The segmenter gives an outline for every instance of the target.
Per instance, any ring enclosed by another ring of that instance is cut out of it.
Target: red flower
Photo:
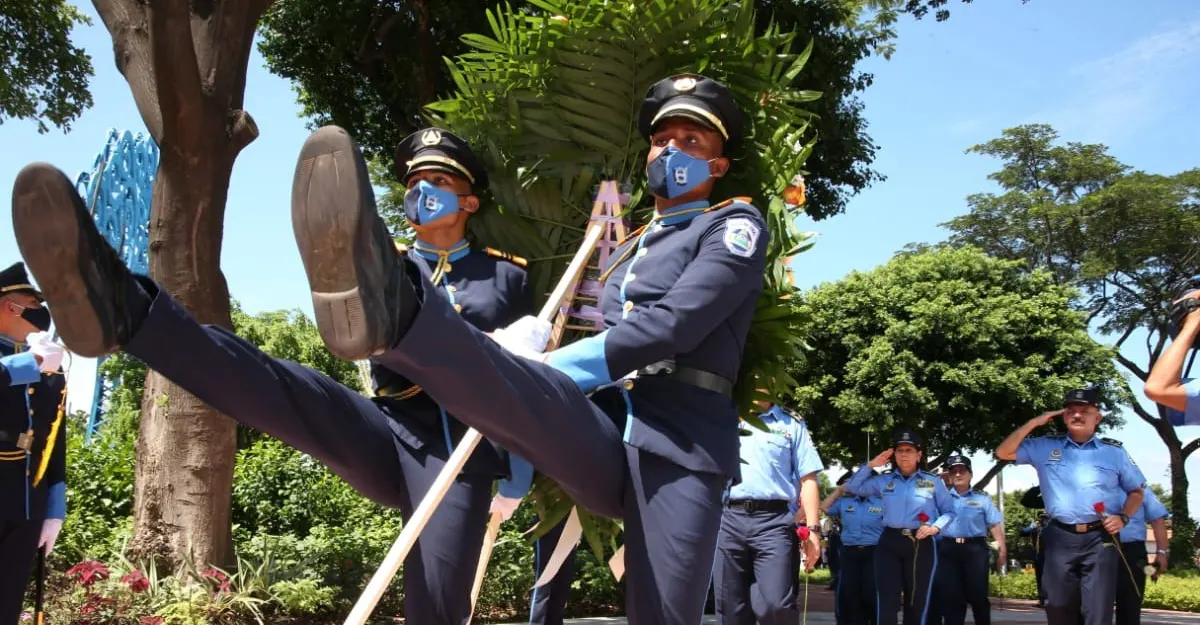
[[[201,575],[203,577],[210,578],[217,582],[217,592],[230,592],[230,582],[227,575],[223,572],[215,567],[211,567]]]
[[[1097,502],[1093,504],[1093,508],[1096,513],[1103,515],[1105,512],[1105,506],[1103,502]]]
[[[800,526],[796,528],[796,533],[800,540],[803,541],[808,540],[810,535],[810,529],[806,526]]]
[[[143,616],[139,618],[139,623],[142,625],[164,625],[164,618],[157,616]]]
[[[103,563],[89,560],[80,563],[70,568],[67,572],[67,576],[74,579],[79,583],[85,587],[89,587],[98,581],[109,578],[109,571]]]
[[[920,523],[924,524],[928,522],[930,517],[924,512],[920,512],[917,517]]]
[[[121,582],[127,584],[134,593],[139,593],[148,590],[150,583],[149,581],[140,570],[135,570],[121,577]]]

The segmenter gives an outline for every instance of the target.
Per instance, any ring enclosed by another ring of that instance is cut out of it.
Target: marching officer
[[[577,547],[571,550],[552,579],[542,587],[536,587],[532,590],[529,625],[563,625],[565,609],[575,568]],[[534,547],[535,561],[535,580],[540,579],[557,545],[569,517],[566,517],[537,540]]]
[[[819,553],[820,530],[818,526],[819,490],[816,476],[824,467],[803,419],[782,405],[759,405],[766,411],[759,415],[769,432],[747,425],[748,435],[741,436],[741,481],[729,488],[718,537],[716,565],[713,570],[717,621],[724,625],[795,623],[800,618],[796,602],[799,565],[798,546],[807,550],[807,568],[811,571]],[[799,545],[793,517],[798,499],[810,532],[806,544]]]
[[[938,556],[933,539],[954,517],[954,504],[942,479],[920,468],[923,452],[923,441],[916,432],[900,429],[893,438],[893,447],[881,453],[855,474],[846,485],[846,490],[865,497],[880,496],[883,502],[883,529],[875,554],[876,585],[878,592],[878,625],[895,625],[903,594],[904,625],[918,625],[925,621],[932,583],[937,568]],[[883,466],[891,459],[895,468],[877,476],[871,469]]]
[[[948,458],[946,465],[952,484],[950,495],[954,502],[954,519],[941,531],[936,582],[940,608],[939,613],[945,625],[962,625],[965,621],[967,605],[971,606],[975,624],[986,625],[990,623],[990,606],[988,591],[990,549],[986,540],[989,532],[998,544],[998,563],[1006,562],[1007,556],[1003,518],[988,494],[970,488],[973,477],[970,459],[960,454],[954,454]]]
[[[52,550],[66,514],[66,425],[64,421],[65,379],[60,369],[64,349],[49,338],[51,317],[40,292],[30,283],[24,265],[19,262],[0,272],[0,625],[16,625],[34,561],[39,549],[48,555]]]
[[[408,378],[377,363],[370,368],[376,397],[368,398],[305,366],[271,357],[224,328],[199,324],[168,294],[148,278],[132,276],[100,235],[68,179],[48,165],[34,164],[19,173],[14,188],[14,229],[27,266],[39,281],[59,323],[61,337],[75,353],[94,357],[120,346],[219,411],[319,459],[361,493],[380,504],[395,507],[407,518],[421,501],[466,429],[455,414]],[[474,248],[464,238],[467,219],[481,206],[477,194],[488,186],[486,173],[466,143],[451,133],[431,127],[408,136],[397,149],[398,179],[408,187],[403,207],[417,239],[412,249],[398,248],[384,227],[373,233],[374,256],[344,271],[367,271],[401,259],[426,282],[426,297],[446,302],[447,311],[467,324],[490,332],[530,313],[532,300],[522,260],[497,251]],[[491,444],[481,444],[447,494],[404,563],[405,614],[414,623],[461,625],[471,617],[471,587],[490,512],[510,516],[532,478],[532,467]],[[363,241],[336,242],[334,229],[312,234],[326,237],[312,244],[347,260]],[[322,299],[315,303],[317,320],[327,325],[336,303]],[[296,187],[294,200],[336,191],[331,187]],[[300,172],[325,164],[306,153],[297,167]],[[498,476],[506,478],[494,500],[491,486]],[[352,334],[357,330],[346,324],[337,331]],[[328,194],[329,201],[353,201]]]
[[[835,614],[838,625],[865,625],[874,624],[876,615],[875,550],[883,530],[883,502],[880,496],[864,497],[846,490],[845,484],[850,478],[853,472],[848,472],[839,479],[837,488],[822,503],[822,509],[831,517],[837,517],[841,530],[841,561],[835,598]]]
[[[1117,625],[1139,625],[1146,580],[1146,568],[1149,564],[1146,546],[1146,527],[1148,523],[1152,528],[1157,548],[1154,577],[1167,571],[1169,551],[1165,519],[1171,515],[1151,489],[1144,489],[1144,501],[1134,514],[1130,516],[1130,521],[1118,534],[1124,562],[1118,569],[1116,589],[1115,616]]]
[[[318,328],[332,353],[349,361],[367,358],[410,380],[443,409],[553,477],[576,502],[595,513],[624,519],[627,613],[631,621],[692,625],[700,620],[720,525],[722,492],[738,467],[738,413],[731,394],[761,290],[769,234],[761,211],[740,198],[713,204],[709,199],[715,180],[728,172],[743,133],[742,116],[728,87],[703,76],[679,75],[654,84],[641,103],[638,128],[649,143],[646,174],[655,205],[653,221],[618,247],[602,274],[604,331],[546,355],[521,345],[545,345],[549,330],[529,316],[488,335],[459,314],[448,288],[438,286],[410,255],[396,255],[387,227],[377,213],[365,161],[346,132],[333,126],[320,129],[302,147],[293,188],[293,227],[312,291]],[[132,275],[100,236],[69,179],[47,165],[30,165],[16,178],[14,232],[31,271],[57,315],[80,320],[60,332],[68,347],[81,355],[95,356],[123,349],[234,418],[290,424],[322,421],[322,453],[335,469],[364,468],[365,447],[395,447],[393,431],[378,406],[308,370],[270,359],[224,330],[202,327],[152,281]],[[478,206],[468,183],[482,180],[482,170],[466,166],[469,176],[416,199],[418,206],[453,215]],[[377,497],[396,502],[397,483],[383,489],[384,478],[401,473],[398,466],[373,466],[371,472],[342,471]],[[484,530],[480,522],[468,540],[477,546]],[[431,153],[427,165],[458,159]],[[453,524],[434,521],[430,527],[463,532]]]
[[[1046,551],[1043,579],[1046,593],[1046,613],[1049,625],[1077,625],[1082,612],[1084,625],[1108,625],[1112,620],[1118,561],[1113,539],[1142,504],[1145,478],[1122,446],[1094,436],[1101,418],[1098,393],[1093,389],[1076,389],[1068,392],[1064,401],[1065,408],[1036,416],[1007,437],[996,450],[997,458],[1031,465],[1037,470],[1041,491],[1050,520],[1042,535]],[[1034,438],[1026,438],[1034,429],[1045,425],[1061,414],[1066,426],[1066,434],[1054,433]]]

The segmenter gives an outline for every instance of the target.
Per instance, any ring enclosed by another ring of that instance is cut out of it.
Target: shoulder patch
[[[484,249],[486,255],[508,261],[523,268],[527,266],[527,261],[525,258],[490,247]]]
[[[1119,447],[1123,447],[1123,443],[1117,439],[1109,438],[1103,438],[1103,437],[1099,439],[1105,443],[1114,446]]]
[[[726,248],[734,255],[745,258],[750,258],[755,254],[761,229],[750,218],[740,217],[731,217],[725,221],[723,242]]]

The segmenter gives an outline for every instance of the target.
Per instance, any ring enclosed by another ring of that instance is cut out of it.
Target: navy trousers
[[[626,609],[629,620],[640,625],[695,625],[701,619],[721,518],[721,498],[727,476],[687,469],[663,457],[640,450],[624,442],[622,431],[628,408],[615,389],[596,392],[590,400],[568,376],[543,363],[511,354],[482,332],[463,321],[443,295],[423,280],[424,301],[400,343],[373,360],[413,381],[446,410],[504,448],[527,459],[535,468],[553,478],[576,503],[594,513],[624,520]],[[632,410],[637,411],[636,397],[632,398]]]
[[[1118,564],[1117,581],[1115,595],[1115,615],[1116,625],[1141,625],[1142,597],[1147,582],[1144,567],[1148,565],[1148,556],[1144,540],[1119,543],[1129,568],[1122,563]]]
[[[1045,557],[1043,582],[1046,593],[1045,608],[1048,625],[1079,625],[1081,614],[1084,625],[1108,625],[1112,623],[1118,571],[1120,557],[1111,535],[1100,529],[1080,534],[1052,523],[1043,530],[1042,538],[1045,542]]]
[[[800,557],[792,512],[747,511],[734,507],[726,507],[722,517],[718,540],[717,561],[713,571],[716,615],[719,625],[793,625],[800,619],[796,603]]]
[[[990,625],[990,604],[988,593],[990,550],[984,538],[966,543],[955,543],[953,538],[943,538],[940,543],[938,566],[935,583],[940,616],[944,625],[964,625],[968,605],[970,605],[976,625]]]
[[[534,588],[531,596],[530,625],[563,625],[565,608],[575,567],[576,548],[572,550],[551,581],[542,587]],[[540,578],[559,541],[567,519],[565,518],[535,542],[535,580]]]
[[[917,541],[914,536],[908,536],[893,528],[885,528],[875,551],[876,586],[878,590],[876,624],[881,625],[898,625],[897,612],[903,607],[903,625],[925,625],[928,605],[932,588],[932,580],[938,567],[938,553],[932,537]]]
[[[156,295],[148,315],[125,350],[220,412],[318,459],[362,494],[383,505],[398,508],[406,518],[413,513],[449,456],[446,450],[412,449],[398,438],[395,419],[404,415],[390,413],[389,403],[373,401],[318,372],[295,363],[270,357],[248,342],[219,327],[199,324],[164,291]],[[471,615],[470,594],[479,553],[485,535],[492,479],[484,476],[468,476],[454,483],[404,563],[405,616],[408,622],[453,625],[465,624]]]
[[[834,590],[839,582],[840,572],[841,547],[842,545],[840,533],[834,532],[827,537],[826,554],[826,561],[831,577],[830,588]]]
[[[31,581],[33,566],[37,553],[37,546],[41,533],[42,519],[28,520],[0,521],[0,625],[17,625],[26,591]]]
[[[875,556],[875,545],[853,546],[843,544],[840,550],[839,559],[840,564],[835,595],[835,614],[838,625],[867,625],[875,622],[876,611]]]

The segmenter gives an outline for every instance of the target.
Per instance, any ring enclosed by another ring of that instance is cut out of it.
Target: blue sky
[[[808,287],[881,264],[909,242],[937,242],[947,235],[938,225],[965,211],[965,196],[993,188],[986,176],[999,165],[987,157],[964,154],[965,148],[997,136],[1002,129],[1025,123],[1050,122],[1066,140],[1105,143],[1120,160],[1147,171],[1168,174],[1200,166],[1200,118],[1184,109],[1200,98],[1200,4],[1187,0],[1132,3],[1116,0],[993,0],[965,5],[954,2],[949,22],[901,20],[897,52],[890,61],[869,58],[863,67],[875,74],[875,84],[863,95],[871,135],[880,147],[875,167],[889,178],[852,199],[844,215],[802,227],[820,233],[816,247],[796,260],[797,286]],[[255,51],[247,83],[246,106],[259,125],[260,137],[241,154],[234,169],[227,208],[222,265],[232,293],[249,312],[289,308],[312,310],[301,265],[291,232],[288,203],[295,156],[307,133],[290,83],[270,74]],[[9,189],[16,172],[28,161],[46,160],[73,175],[90,167],[109,129],[145,130],[124,80],[114,67],[111,42],[97,17],[94,26],[76,29],[75,40],[91,54],[97,72],[91,86],[96,103],[66,134],[56,130],[40,136],[32,123],[8,121],[0,128],[0,188]],[[1130,414],[1127,426],[1116,432],[1151,481],[1168,482],[1165,449],[1152,430]],[[70,376],[75,408],[89,401],[92,373],[85,365]],[[10,262],[18,256],[9,219],[0,219],[0,262]],[[1035,477],[1031,469],[1019,467],[1004,471],[1005,489],[1030,486]],[[1187,464],[1190,477],[1200,477],[1200,453]],[[1200,484],[1192,485],[1192,511],[1200,511]],[[1200,436],[1200,427],[1183,430],[1185,440]],[[976,468],[989,466],[985,455],[975,456]],[[90,2],[82,10],[95,17]]]

